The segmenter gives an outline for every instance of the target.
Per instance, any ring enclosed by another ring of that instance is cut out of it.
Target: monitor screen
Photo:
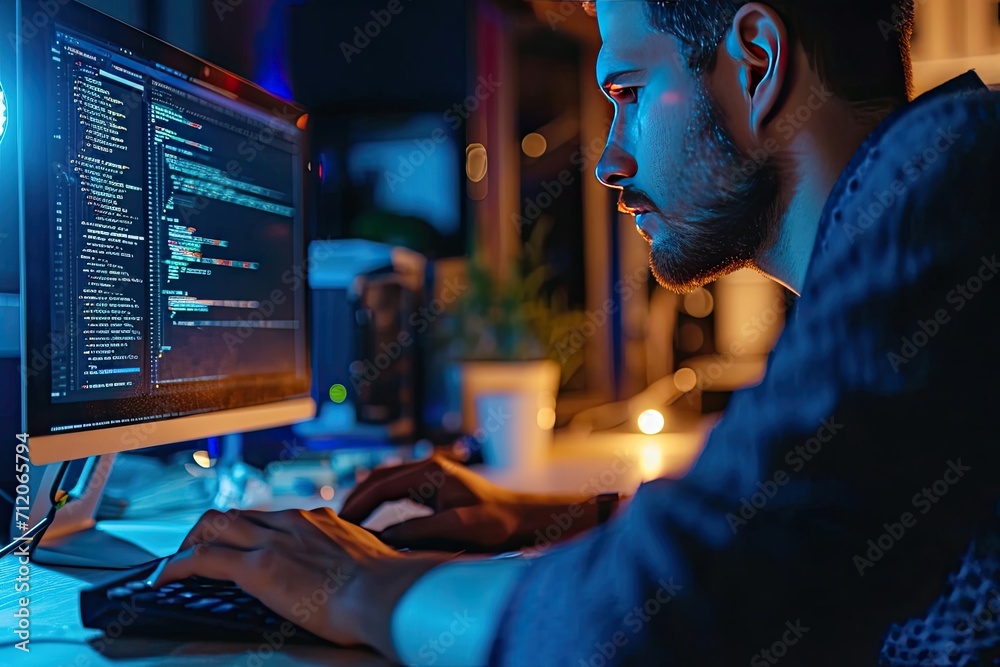
[[[19,292],[18,259],[18,222],[16,214],[18,185],[17,178],[18,135],[13,116],[14,108],[17,103],[16,68],[16,49],[9,41],[3,40],[0,44],[0,209],[4,210],[0,218],[0,301],[5,293],[10,302]],[[11,347],[16,349],[16,339],[11,338],[16,325],[11,323],[11,318],[16,323],[17,318],[8,316],[0,321],[0,358],[9,355]],[[17,27],[17,15],[13,8],[0,3],[0,35],[15,34]],[[0,303],[0,313],[5,313]]]
[[[459,233],[461,202],[457,138],[444,130],[441,114],[423,113],[397,119],[393,122],[383,119],[356,119],[352,124],[347,155],[347,176],[353,186],[370,188],[372,208],[402,216],[409,216],[428,222],[444,240]]]
[[[68,3],[31,37],[21,36],[24,195],[22,225],[25,249],[22,264],[26,330],[21,369],[25,384],[25,429],[34,438],[163,420],[308,396],[309,384],[305,314],[304,227],[308,157],[303,111],[228,73],[78,3]]]

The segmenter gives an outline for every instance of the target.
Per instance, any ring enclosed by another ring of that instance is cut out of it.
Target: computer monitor
[[[305,111],[234,75],[77,2],[67,2],[42,21],[33,3],[24,3],[18,36],[21,199],[21,233],[23,421],[33,463],[43,464],[215,435],[288,424],[313,416],[305,319],[305,209],[309,167]]]
[[[225,71],[79,3],[60,1],[44,12],[37,3],[18,3],[17,32],[8,36],[17,53],[16,105],[7,131],[17,131],[19,214],[22,425],[34,465],[87,459],[74,476],[79,500],[63,509],[46,540],[91,526],[113,452],[290,424],[313,417],[307,340],[305,232],[310,168],[306,116],[303,109]],[[32,475],[32,521],[47,512],[48,488],[57,482],[54,465]]]

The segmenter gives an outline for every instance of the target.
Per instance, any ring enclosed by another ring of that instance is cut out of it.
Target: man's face
[[[638,230],[651,244],[651,269],[662,286],[678,292],[688,292],[737,269],[750,266],[773,239],[777,227],[778,177],[773,163],[757,164],[740,153],[723,125],[722,117],[701,79],[692,74],[678,51],[676,38],[653,29],[647,19],[644,0],[598,0],[597,11],[603,46],[598,62],[598,80],[615,106],[615,116],[597,175],[605,185],[621,190],[620,209],[635,214]]]

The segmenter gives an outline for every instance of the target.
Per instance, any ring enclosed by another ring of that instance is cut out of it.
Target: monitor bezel
[[[310,396],[309,321],[305,279],[290,291],[299,302],[303,333],[300,373],[255,377],[253,386],[220,383],[203,393],[215,397],[209,404],[201,397],[167,394],[158,398],[164,408],[158,416],[108,427],[94,426],[51,434],[51,417],[58,409],[85,416],[87,423],[107,421],[106,417],[130,413],[130,408],[150,399],[146,396],[90,402],[53,404],[50,399],[51,375],[48,365],[39,373],[32,366],[32,353],[51,341],[51,310],[48,306],[50,243],[46,121],[41,113],[32,113],[33,103],[44,99],[50,45],[57,25],[92,36],[101,35],[108,43],[130,51],[138,58],[153,61],[194,83],[229,98],[237,97],[263,110],[281,110],[282,117],[295,119],[299,131],[302,215],[296,257],[304,271],[307,264],[310,194],[310,142],[306,111],[299,105],[280,98],[234,74],[85,5],[70,0],[40,28],[27,17],[18,24],[38,27],[38,32],[29,39],[18,39],[18,129],[21,148],[18,167],[21,180],[20,222],[22,424],[24,432],[37,434],[30,438],[32,461],[39,464],[123,451],[222,434],[285,425],[313,417],[315,408]],[[28,409],[34,405],[46,405],[46,411]],[[34,162],[25,158],[31,155],[43,156]],[[143,437],[135,437],[137,428]]]

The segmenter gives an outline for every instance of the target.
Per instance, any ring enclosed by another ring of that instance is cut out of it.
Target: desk
[[[99,632],[83,628],[79,614],[79,590],[108,575],[105,571],[32,565],[30,574],[31,652],[26,654],[12,646],[17,641],[10,611],[17,608],[18,593],[13,589],[18,565],[16,558],[11,555],[0,561],[0,608],[3,612],[0,658],[1,665],[40,665],[46,667],[82,667],[183,665],[192,667],[226,665],[249,667],[296,665],[371,667],[391,664],[370,652],[321,647],[288,645],[270,655],[268,644],[156,641],[105,637]],[[479,470],[495,481],[519,490],[571,493],[596,493],[607,490],[632,491],[645,479],[682,476],[698,457],[709,422],[691,433],[650,436],[631,434],[595,434],[583,438],[566,434],[558,435],[548,464],[535,470],[522,472]],[[193,520],[180,519],[159,525],[108,524],[107,529],[156,553],[168,554],[179,545]],[[346,493],[328,503],[322,499],[276,498],[275,507],[294,506],[309,508],[327,505],[338,507]]]

